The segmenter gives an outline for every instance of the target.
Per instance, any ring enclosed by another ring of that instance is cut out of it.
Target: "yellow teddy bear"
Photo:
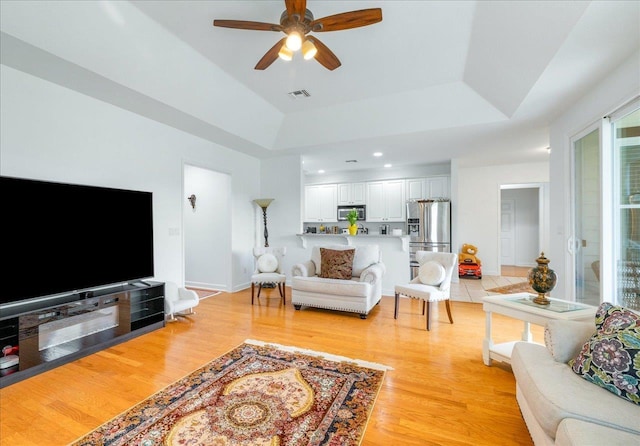
[[[463,244],[461,251],[458,257],[459,259],[459,263],[475,263],[481,266],[481,260],[478,258],[476,256],[478,249],[476,246],[469,244]]]

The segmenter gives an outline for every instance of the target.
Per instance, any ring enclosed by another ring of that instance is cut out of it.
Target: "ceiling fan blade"
[[[340,61],[331,50],[314,36],[309,36],[308,39],[316,46],[317,52],[314,58],[322,65],[329,70],[333,70],[341,66],[341,62]]]
[[[306,10],[306,0],[285,0],[286,7],[287,13],[290,16],[297,14],[301,20],[304,19]]]
[[[251,30],[268,31],[281,31],[283,30],[281,25],[268,23],[250,21],[234,20],[213,20],[213,26],[232,28],[239,29]]]
[[[342,30],[360,27],[370,25],[382,21],[382,13],[381,8],[370,8],[372,9],[367,9],[348,12],[337,14],[314,20],[310,24],[311,30],[315,32],[321,32]]]
[[[268,50],[265,54],[259,61],[253,69],[259,70],[263,70],[267,68],[278,58],[278,54],[281,48],[285,44],[286,37],[284,37],[275,44],[272,48]]]

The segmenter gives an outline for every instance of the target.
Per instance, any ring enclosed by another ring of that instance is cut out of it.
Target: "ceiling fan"
[[[380,8],[364,9],[337,14],[318,19],[314,19],[312,12],[306,8],[306,0],[285,0],[286,10],[282,13],[279,24],[250,21],[234,20],[213,20],[213,26],[250,30],[283,32],[287,35],[270,48],[255,66],[255,70],[263,70],[268,67],[279,57],[285,60],[292,60],[293,52],[301,49],[304,59],[315,58],[321,65],[330,70],[334,70],[342,64],[332,51],[318,39],[314,36],[307,36],[311,32],[322,32],[343,30],[365,26],[382,21],[382,12]]]

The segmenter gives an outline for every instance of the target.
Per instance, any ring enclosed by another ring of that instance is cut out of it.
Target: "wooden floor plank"
[[[433,311],[432,331],[426,332],[418,301],[403,300],[398,320],[393,319],[394,306],[393,297],[385,297],[364,321],[358,315],[314,309],[295,311],[289,303],[283,307],[276,291],[264,289],[258,304],[251,306],[250,290],[235,293],[225,293],[202,300],[194,315],[169,324],[164,328],[65,365],[0,390],[0,445],[60,445],[68,443],[248,339],[254,339],[294,346],[385,364],[394,368],[387,372],[362,444],[369,445],[532,445],[515,399],[515,381],[508,365],[483,366],[481,350],[485,319],[481,304],[452,302],[454,325],[450,324],[443,306]],[[495,340],[500,341],[519,339],[523,323],[494,314]],[[541,342],[542,327],[533,327],[534,337]]]

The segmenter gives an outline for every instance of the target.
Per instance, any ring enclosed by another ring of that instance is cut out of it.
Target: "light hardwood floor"
[[[381,363],[393,367],[386,376],[361,445],[532,445],[515,399],[515,381],[509,366],[501,363],[487,368],[482,362],[481,346],[484,335],[484,313],[480,304],[452,301],[453,325],[449,324],[443,305],[433,315],[432,331],[426,332],[418,301],[402,299],[399,319],[393,320],[393,297],[385,297],[365,321],[357,315],[313,309],[294,310],[290,303],[283,307],[275,290],[264,290],[259,304],[250,306],[250,290],[232,294],[224,293],[202,300],[194,316],[169,324],[164,328],[65,365],[0,390],[0,437],[2,445],[61,445],[70,442],[247,339],[255,339],[316,350]],[[494,314],[494,340],[500,342],[519,338],[523,323]],[[533,326],[534,337],[541,342],[543,329]]]

